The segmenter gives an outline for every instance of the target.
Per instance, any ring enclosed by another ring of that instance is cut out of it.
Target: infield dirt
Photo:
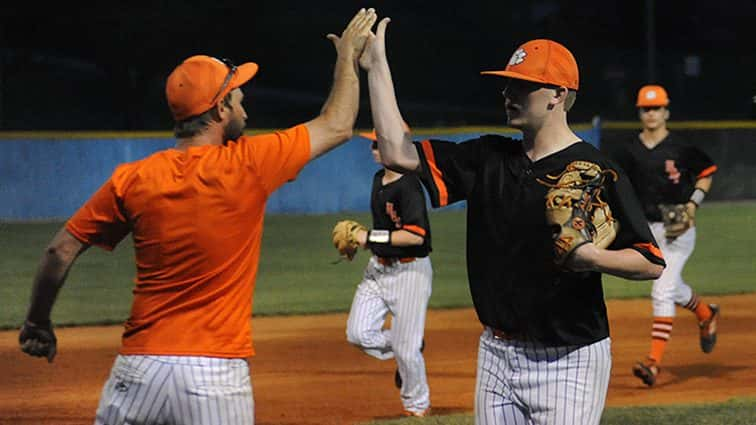
[[[384,418],[397,418],[402,411],[398,393],[393,383],[394,361],[376,361],[345,342],[346,313],[329,315],[255,318],[253,324],[257,354],[251,361],[257,425],[326,424],[351,424]],[[611,324],[613,363],[607,406],[617,406],[712,402],[756,395],[756,294],[704,298],[722,306],[718,345],[712,354],[703,354],[698,347],[698,331],[693,314],[679,309],[659,380],[654,388],[647,388],[630,373],[632,364],[646,355],[650,342],[651,305],[649,300],[612,300],[607,302]],[[58,330],[59,353],[53,364],[24,355],[17,347],[17,331],[0,332],[0,424],[27,425],[51,425],[92,424],[101,389],[119,346],[121,326],[64,328]],[[429,310],[426,328],[425,355],[434,414],[442,414],[472,411],[478,338],[482,329],[472,309]]]

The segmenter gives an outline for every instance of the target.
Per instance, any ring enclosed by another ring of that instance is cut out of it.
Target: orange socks
[[[698,321],[701,322],[705,321],[711,318],[712,312],[708,304],[702,302],[699,296],[693,291],[690,301],[686,304],[683,307],[693,312],[696,316]]]
[[[673,317],[653,317],[651,348],[648,359],[658,365],[661,363],[667,343],[671,334],[673,321]],[[703,322],[710,319],[712,315],[712,311],[708,304],[702,302],[699,296],[694,291],[691,297],[687,304],[682,306],[695,314],[699,322]]]
[[[670,337],[672,329],[673,317],[654,317],[652,328],[652,337],[651,350],[648,356],[650,360],[654,361],[657,365],[661,363],[667,343]]]

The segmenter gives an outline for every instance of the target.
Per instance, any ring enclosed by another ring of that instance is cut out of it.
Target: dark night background
[[[755,119],[756,78],[755,33],[756,2],[745,0],[714,2],[706,0],[673,1],[533,1],[529,2],[395,1],[234,1],[157,0],[150,2],[60,2],[44,7],[38,2],[4,4],[0,13],[0,130],[169,130],[172,124],[163,93],[165,77],[183,58],[199,53],[259,63],[261,70],[246,91],[250,127],[283,127],[314,118],[328,92],[335,53],[326,33],[339,33],[359,7],[375,7],[379,15],[392,17],[387,36],[387,47],[401,107],[406,119],[412,126],[502,124],[504,114],[495,79],[478,76],[481,70],[503,68],[517,45],[534,38],[552,38],[566,45],[576,55],[581,73],[581,89],[570,121],[585,122],[597,115],[610,120],[635,120],[634,96],[640,86],[651,81],[665,86],[670,94],[673,120]],[[364,96],[358,126],[370,127],[367,100]],[[648,46],[655,52],[649,63]]]

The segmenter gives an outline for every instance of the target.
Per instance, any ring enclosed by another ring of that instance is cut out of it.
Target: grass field
[[[601,425],[752,425],[756,423],[756,400],[748,399],[734,399],[726,403],[710,404],[683,405],[659,407],[636,407],[606,408],[602,417]],[[370,422],[365,425],[474,425],[474,418],[470,415],[448,415],[434,417],[379,421]]]
[[[334,215],[298,216],[276,215],[267,217],[255,301],[255,315],[308,314],[348,310],[356,285],[360,280],[368,256],[362,251],[354,261],[330,264],[338,257],[330,242],[330,233],[334,223],[341,218],[353,218],[365,223],[369,222],[368,214],[344,214]],[[725,294],[755,291],[756,257],[753,242],[756,238],[756,202],[733,203],[708,203],[699,212],[698,239],[696,249],[684,272],[684,276],[701,294]],[[112,254],[94,247],[82,255],[73,268],[53,312],[53,321],[60,325],[121,323],[128,317],[134,271],[133,253],[130,241],[126,239]],[[20,324],[27,308],[33,274],[45,245],[59,227],[60,223],[0,224],[0,299],[5,300],[0,315],[0,328],[13,328]],[[432,256],[434,275],[431,308],[463,307],[471,305],[465,270],[465,217],[463,211],[432,211],[431,218],[434,250]],[[605,276],[605,290],[608,298],[648,297],[651,282],[632,282]]]
[[[338,219],[351,218],[368,223],[368,214],[340,214],[313,216],[267,216],[255,302],[255,315],[310,314],[348,310],[354,290],[360,279],[367,257],[362,251],[354,261],[331,264],[337,257],[330,241],[331,228]],[[684,277],[700,294],[727,294],[755,292],[756,258],[753,242],[756,238],[756,202],[708,203],[699,212],[697,247],[684,272]],[[53,313],[53,321],[59,325],[106,324],[123,322],[128,315],[134,271],[133,255],[130,241],[124,241],[112,254],[93,248],[82,256],[72,270]],[[0,300],[4,301],[0,316],[0,329],[15,328],[22,322],[28,303],[32,279],[42,250],[61,223],[0,223]],[[433,255],[434,277],[431,309],[471,306],[465,271],[465,219],[463,211],[435,211],[431,213],[434,248]],[[756,424],[756,400],[740,399],[721,404],[704,405],[607,409],[601,423],[605,425],[666,424],[672,425],[697,424],[705,425]],[[631,282],[606,276],[604,286],[608,298],[648,297],[651,282]],[[412,420],[373,422],[372,425],[417,424],[473,424],[471,415],[451,415]]]

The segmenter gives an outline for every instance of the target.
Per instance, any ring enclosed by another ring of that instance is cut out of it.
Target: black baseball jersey
[[[424,237],[423,245],[398,247],[387,244],[370,244],[371,251],[376,255],[382,257],[426,257],[431,251],[431,234],[427,212],[425,195],[421,184],[416,175],[412,174],[405,174],[398,179],[385,185],[381,182],[386,171],[382,168],[374,176],[371,197],[371,209],[373,221],[373,229],[394,231],[399,230],[405,230]]]
[[[610,249],[633,248],[654,263],[664,264],[661,253],[651,233],[626,175],[601,153],[588,143],[579,142],[533,163],[527,156],[520,141],[497,135],[488,135],[461,143],[427,140],[416,144],[422,165],[420,175],[429,193],[433,207],[438,207],[463,200],[467,200],[467,261],[469,285],[477,315],[482,324],[508,332],[522,334],[528,339],[550,346],[585,345],[602,339],[610,335],[600,273],[591,272],[575,273],[562,270],[555,265],[552,233],[545,219],[545,197],[549,188],[542,183],[564,172],[568,164],[577,160],[593,162],[603,168],[617,171],[618,179],[605,184],[604,195],[620,225],[618,234]]]
[[[687,202],[695,188],[695,183],[697,179],[709,176],[716,172],[717,168],[709,156],[700,150],[686,143],[670,132],[663,141],[651,149],[645,146],[637,136],[615,154],[615,159],[628,175],[640,199],[646,218],[650,221],[661,221],[661,215],[658,204],[679,204]]]

